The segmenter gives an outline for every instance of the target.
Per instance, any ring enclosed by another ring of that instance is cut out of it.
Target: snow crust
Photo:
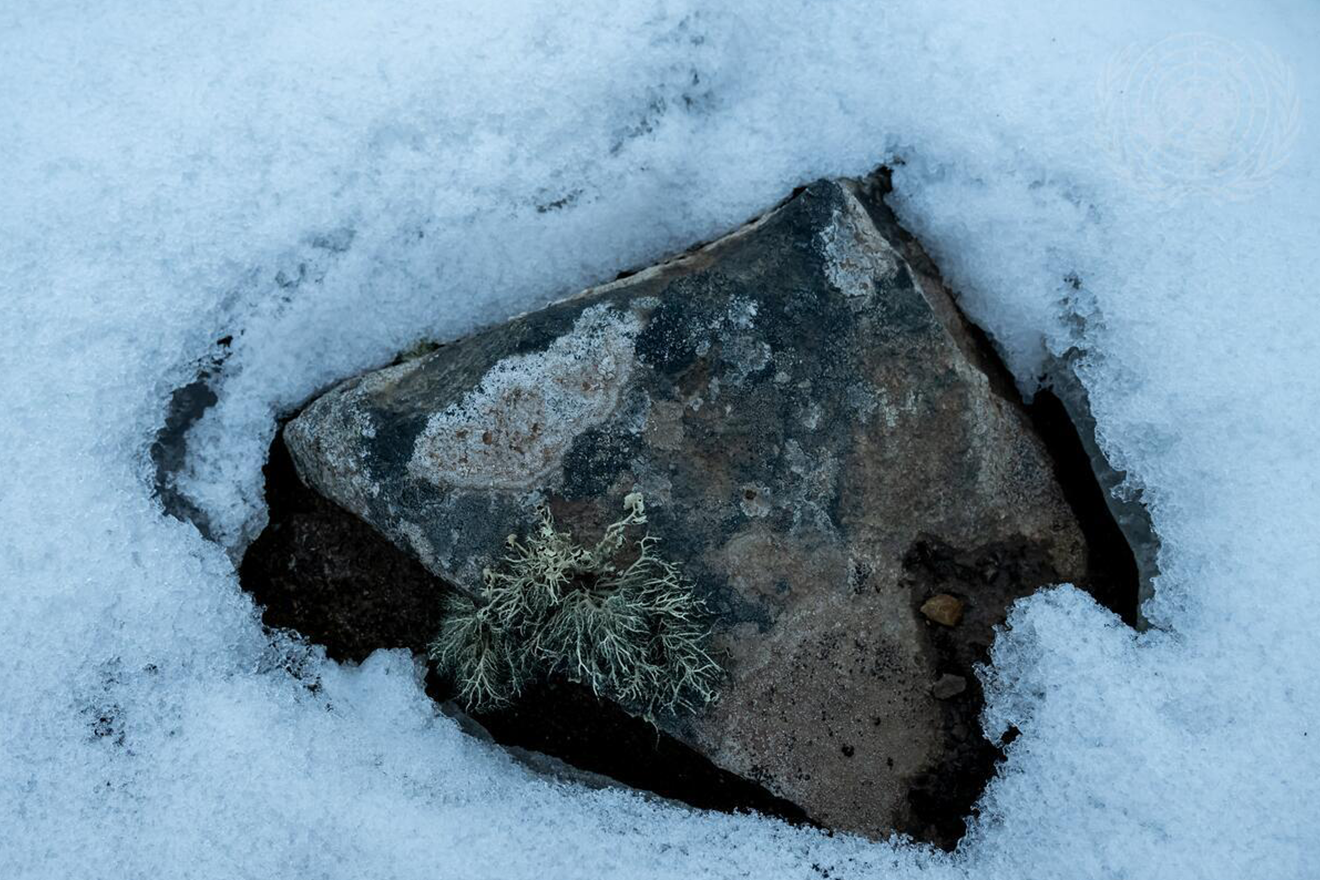
[[[1311,108],[1320,92],[1320,13],[1304,2],[1150,4],[763,2],[494,3],[234,0],[224,4],[37,0],[0,6],[0,684],[0,874],[4,877],[961,877],[1304,878],[1320,876],[1318,662],[1320,331],[1320,133]],[[419,339],[454,337],[732,228],[814,177],[862,172],[896,161],[894,202],[1030,390],[1047,358],[1071,353],[1092,398],[1104,448],[1150,505],[1163,546],[1149,631],[1137,636],[1068,585],[1021,602],[993,652],[987,732],[1021,731],[958,853],[823,835],[750,816],[711,815],[537,778],[433,713],[410,657],[384,651],[351,668],[262,629],[229,554],[262,525],[260,468],[278,416],[337,378],[380,364]],[[195,428],[185,488],[212,520],[218,544],[160,511],[148,451],[172,390],[188,381],[231,335],[217,404]]]

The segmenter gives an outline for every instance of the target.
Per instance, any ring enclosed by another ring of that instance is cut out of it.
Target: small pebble
[[[961,621],[964,609],[963,601],[951,595],[942,593],[931,597],[921,606],[920,610],[925,617],[933,622],[950,627],[957,626]]]
[[[934,697],[941,700],[949,699],[962,693],[966,690],[966,680],[961,676],[950,674],[942,674],[934,683],[931,688],[931,692]]]

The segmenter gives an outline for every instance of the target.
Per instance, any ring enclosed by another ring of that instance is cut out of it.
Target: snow
[[[0,622],[0,877],[33,877],[1005,877],[1320,877],[1317,594],[1320,461],[1314,453],[1319,393],[1320,134],[1308,105],[1320,92],[1320,16],[1306,2],[1053,4],[729,2],[715,11],[682,2],[476,4],[313,0],[109,4],[44,0],[0,7],[0,567],[4,585]],[[823,835],[753,817],[701,814],[616,791],[590,791],[536,777],[431,711],[410,658],[386,651],[353,668],[263,632],[230,555],[261,526],[260,468],[278,412],[424,338],[453,337],[735,227],[807,180],[897,161],[894,203],[1030,389],[1047,357],[1072,352],[1095,409],[1104,448],[1149,505],[1163,546],[1149,631],[1137,636],[1067,585],[1020,603],[993,653],[987,731],[1021,730],[958,853]],[[169,397],[232,334],[217,404],[195,428],[185,488],[212,520],[218,544],[160,512],[147,453]]]

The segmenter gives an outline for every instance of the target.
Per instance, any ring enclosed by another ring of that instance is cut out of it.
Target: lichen
[[[898,258],[891,245],[876,228],[856,196],[846,190],[841,190],[842,206],[833,211],[830,222],[819,231],[819,246],[826,259],[824,269],[831,283],[851,300],[868,301],[876,297],[877,281],[893,278],[898,272]]]
[[[455,487],[521,489],[559,468],[575,437],[605,422],[615,412],[634,365],[634,342],[641,325],[634,314],[598,304],[583,311],[571,331],[555,339],[545,351],[514,355],[497,362],[462,399],[431,415],[417,440],[407,469],[414,478],[446,488]]]
[[[557,674],[636,709],[644,717],[700,710],[715,698],[720,669],[708,650],[708,612],[676,565],[656,555],[657,539],[649,535],[630,542],[628,530],[647,523],[642,496],[636,492],[624,498],[625,517],[609,526],[600,541],[592,547],[580,545],[569,533],[558,530],[548,508],[540,508],[540,524],[527,540],[510,534],[507,553],[496,567],[485,569],[479,597],[448,595],[444,621],[428,652],[440,671],[454,679],[460,701],[475,710],[508,706],[531,682]]]

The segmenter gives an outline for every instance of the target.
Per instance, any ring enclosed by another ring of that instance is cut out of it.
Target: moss
[[[637,709],[644,716],[699,710],[715,698],[720,669],[708,651],[708,612],[677,567],[656,554],[657,539],[648,535],[632,542],[628,530],[647,523],[642,495],[633,493],[624,500],[625,517],[612,524],[594,547],[581,546],[570,534],[558,530],[547,507],[540,510],[540,525],[528,539],[509,536],[507,553],[496,567],[485,570],[479,600],[456,595],[446,598],[446,615],[429,652],[440,671],[454,678],[460,700],[470,708],[485,709],[509,705],[531,681],[558,674]]]

